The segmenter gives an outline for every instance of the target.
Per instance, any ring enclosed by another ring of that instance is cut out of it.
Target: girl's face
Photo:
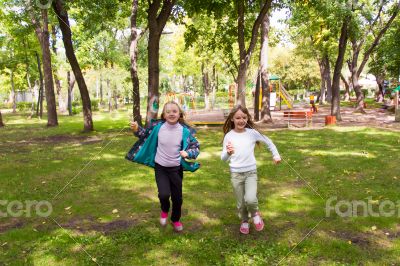
[[[245,129],[248,119],[248,117],[245,113],[240,110],[239,110],[233,115],[232,120],[234,124],[234,130],[238,132],[243,132]]]
[[[179,107],[174,104],[167,104],[167,107],[166,105],[165,110],[164,117],[169,124],[176,124],[178,121],[180,117]]]

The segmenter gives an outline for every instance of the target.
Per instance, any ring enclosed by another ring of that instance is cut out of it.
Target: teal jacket
[[[160,128],[165,121],[163,120],[157,120],[151,122],[149,127],[145,129],[139,127],[139,130],[135,134],[139,139],[132,147],[126,155],[125,158],[130,161],[135,162],[149,166],[154,168],[155,164],[155,158],[157,149],[158,139],[158,135]],[[187,159],[196,159],[199,154],[200,145],[194,136],[195,130],[185,124],[181,124],[183,128],[182,141],[182,150],[186,151],[188,155]],[[201,165],[197,162],[189,162],[182,158],[181,159],[181,164],[184,170],[193,172],[197,170]]]

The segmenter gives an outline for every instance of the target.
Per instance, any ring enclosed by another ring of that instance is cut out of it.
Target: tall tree
[[[376,5],[375,1],[367,1],[367,3],[374,7],[375,10],[371,11],[369,10],[369,6],[365,7],[365,3],[354,7],[354,14],[360,14],[359,17],[353,18],[353,23],[351,23],[351,34],[350,39],[352,46],[352,54],[351,58],[348,62],[349,69],[351,74],[351,79],[357,99],[357,110],[365,114],[363,107],[364,105],[364,96],[361,89],[362,86],[359,83],[359,78],[370,56],[398,14],[400,9],[400,1],[396,1],[391,8],[388,9],[391,13],[385,22],[385,14],[384,10],[391,1],[380,1],[380,5]],[[358,65],[358,59],[363,50],[363,52],[360,65]],[[368,43],[367,39],[372,37],[372,41]]]
[[[149,31],[148,44],[148,92],[147,107],[146,124],[150,122],[151,119],[157,118],[159,106],[159,74],[160,70],[159,65],[159,52],[161,34],[171,13],[172,9],[175,4],[176,0],[149,0],[148,14],[147,19],[147,26]]]
[[[251,33],[251,37],[249,45],[246,50],[245,33],[245,19],[244,21],[245,13],[245,7],[244,0],[237,0],[237,12],[238,16],[237,23],[238,26],[237,31],[237,39],[239,47],[239,65],[237,78],[238,88],[237,99],[237,103],[244,106],[246,105],[245,100],[247,71],[253,51],[257,41],[258,33],[259,28],[264,18],[271,7],[272,0],[266,0],[253,24]]]
[[[54,12],[56,13],[59,23],[60,28],[62,33],[64,46],[66,51],[66,55],[68,60],[70,64],[76,80],[80,92],[82,103],[84,122],[84,131],[92,131],[93,129],[92,113],[91,106],[91,102],[88,90],[80,67],[75,54],[73,45],[72,40],[72,34],[71,30],[67,11],[64,6],[63,2],[60,0],[54,0],[52,4]]]
[[[260,62],[260,69],[262,93],[262,104],[261,117],[261,121],[265,123],[272,122],[272,118],[270,110],[270,93],[269,84],[268,61],[268,49],[269,37],[270,23],[269,14],[266,14],[263,19],[261,29],[261,39]]]
[[[0,127],[4,127],[4,125],[2,117],[1,110],[0,111]]]
[[[347,43],[348,37],[348,32],[349,22],[351,18],[351,15],[346,15],[342,23],[341,32],[339,40],[338,53],[333,74],[332,87],[332,96],[331,115],[336,117],[337,120],[340,121],[342,120],[340,112],[340,80],[341,72],[343,65],[344,58],[346,50]]]
[[[140,112],[140,96],[138,72],[137,60],[138,56],[138,42],[144,31],[142,31],[137,27],[138,7],[138,0],[132,0],[131,14],[130,19],[131,27],[130,47],[129,51],[130,57],[130,71],[132,83],[133,89],[132,87],[133,101],[133,114],[134,120],[138,122],[141,127],[142,125],[142,118]]]
[[[63,112],[65,111],[64,102],[61,92],[62,87],[61,86],[61,81],[58,75],[58,69],[57,62],[54,62],[53,60],[53,74],[56,86],[56,93],[58,97],[58,100],[59,112]],[[52,26],[52,40],[51,44],[52,50],[56,58],[58,54],[56,44],[57,39],[56,37],[56,33],[57,31],[55,26]]]
[[[51,62],[51,58],[49,38],[48,21],[48,15],[47,8],[41,8],[40,13],[41,13],[42,23],[37,19],[31,3],[29,9],[32,24],[34,25],[36,34],[41,46],[42,53],[43,69],[45,84],[46,101],[47,105],[47,115],[48,119],[47,122],[47,126],[58,126],[58,121],[56,109],[55,95],[54,91],[53,74]]]

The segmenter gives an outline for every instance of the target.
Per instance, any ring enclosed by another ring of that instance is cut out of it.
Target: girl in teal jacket
[[[161,116],[161,120],[152,121],[146,129],[139,127],[136,122],[131,122],[131,127],[135,134],[139,139],[133,146],[126,155],[126,159],[155,168],[155,176],[161,208],[160,223],[162,226],[166,226],[170,207],[170,197],[172,202],[171,222],[175,231],[179,232],[183,230],[183,226],[180,221],[182,201],[182,183],[184,170],[194,172],[200,167],[200,163],[187,161],[184,159],[196,159],[199,153],[199,144],[194,136],[195,130],[187,125],[185,121],[183,112],[178,104],[174,102],[167,102],[164,106]]]

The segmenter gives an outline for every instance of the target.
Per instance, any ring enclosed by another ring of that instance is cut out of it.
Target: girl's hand
[[[281,160],[282,159],[273,159],[274,163],[276,164],[280,164]]]
[[[130,127],[134,133],[138,131],[138,123],[134,121],[133,121],[131,122],[130,123]]]
[[[226,144],[226,149],[228,154],[231,155],[234,153],[234,148],[231,142],[229,141],[227,145]]]
[[[186,158],[188,157],[188,153],[187,152],[182,150],[181,152],[180,150],[180,153],[181,157]]]

